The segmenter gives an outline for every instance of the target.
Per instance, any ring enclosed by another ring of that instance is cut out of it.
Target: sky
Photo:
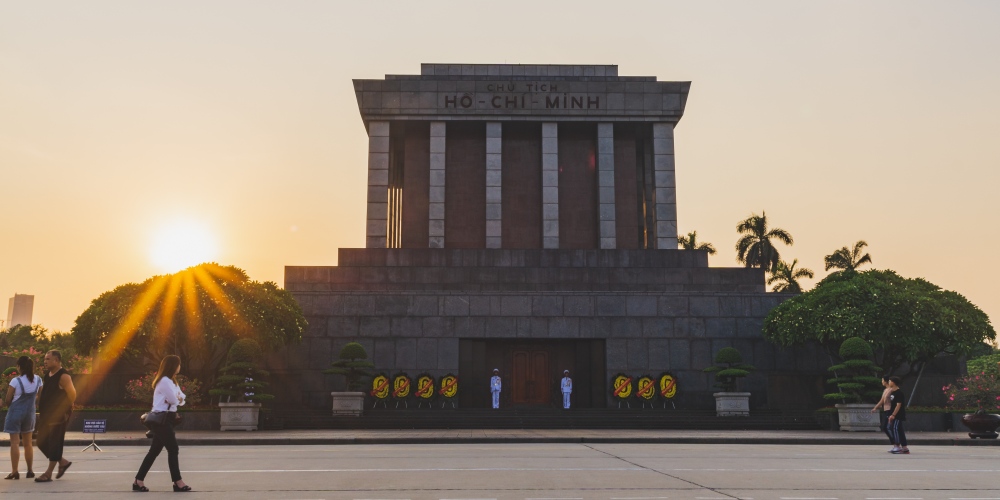
[[[720,252],[709,260],[716,267],[735,266],[736,223],[764,210],[773,226],[789,230],[796,242],[780,254],[812,270],[822,279],[824,255],[864,239],[876,266],[960,292],[995,319],[1000,318],[995,251],[1000,247],[1000,138],[1000,1],[821,1],[454,2],[215,1],[209,2],[31,2],[0,0],[0,210],[4,241],[0,248],[0,315],[15,292],[35,295],[33,322],[64,332],[99,293],[172,270],[162,257],[177,240],[198,240],[201,253],[220,263],[244,268],[254,280],[282,282],[285,265],[336,265],[337,248],[364,246],[367,139],[350,80],[419,73],[420,63],[618,64],[619,74],[693,82],[685,114],[675,131],[679,230],[714,244]]]

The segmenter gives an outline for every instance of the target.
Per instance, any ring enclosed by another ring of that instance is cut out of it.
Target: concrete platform
[[[661,430],[501,429],[467,429],[445,430],[420,429],[416,430],[298,430],[245,432],[197,431],[178,431],[178,440],[182,446],[261,445],[340,445],[363,444],[439,444],[546,443],[723,444],[774,445],[886,445],[888,439],[881,433],[858,433],[823,431],[735,431]],[[1000,440],[970,439],[967,434],[955,432],[913,432],[906,435],[911,446],[999,446]],[[100,446],[147,446],[150,442],[141,432],[110,432],[96,436]],[[91,434],[67,433],[67,449],[85,446],[91,442]],[[8,446],[9,436],[3,435],[0,446]]]

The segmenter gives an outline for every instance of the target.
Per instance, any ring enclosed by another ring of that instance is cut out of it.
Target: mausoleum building
[[[674,134],[685,109],[691,82],[660,81],[650,76],[619,76],[616,65],[517,65],[423,64],[420,75],[388,75],[382,80],[354,80],[354,88],[368,139],[366,238],[365,249],[340,249],[337,267],[286,267],[285,285],[302,304],[310,324],[302,346],[291,351],[300,392],[285,396],[307,406],[329,407],[330,390],[339,389],[336,379],[322,374],[345,342],[358,341],[366,347],[380,372],[459,376],[461,407],[489,406],[489,377],[499,367],[504,380],[503,407],[561,405],[558,387],[564,369],[574,374],[574,408],[614,405],[609,384],[614,374],[644,375],[675,374],[678,386],[677,405],[712,405],[712,378],[702,371],[721,347],[734,346],[761,371],[745,381],[755,407],[806,407],[814,403],[815,382],[802,374],[823,372],[815,351],[781,351],[761,338],[762,318],[787,296],[766,293],[761,269],[709,267],[705,251],[678,250]]]

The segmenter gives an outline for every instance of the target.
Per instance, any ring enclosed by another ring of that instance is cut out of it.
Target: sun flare
[[[153,234],[150,257],[153,263],[164,272],[173,273],[194,265],[215,260],[217,251],[217,245],[213,234],[205,225],[194,222],[178,222],[162,227]]]

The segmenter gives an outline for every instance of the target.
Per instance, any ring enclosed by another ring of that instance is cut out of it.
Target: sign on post
[[[107,419],[84,419],[83,424],[83,433],[90,433],[93,437],[93,442],[81,451],[86,451],[92,448],[96,451],[103,451],[96,443],[96,433],[106,433]]]

